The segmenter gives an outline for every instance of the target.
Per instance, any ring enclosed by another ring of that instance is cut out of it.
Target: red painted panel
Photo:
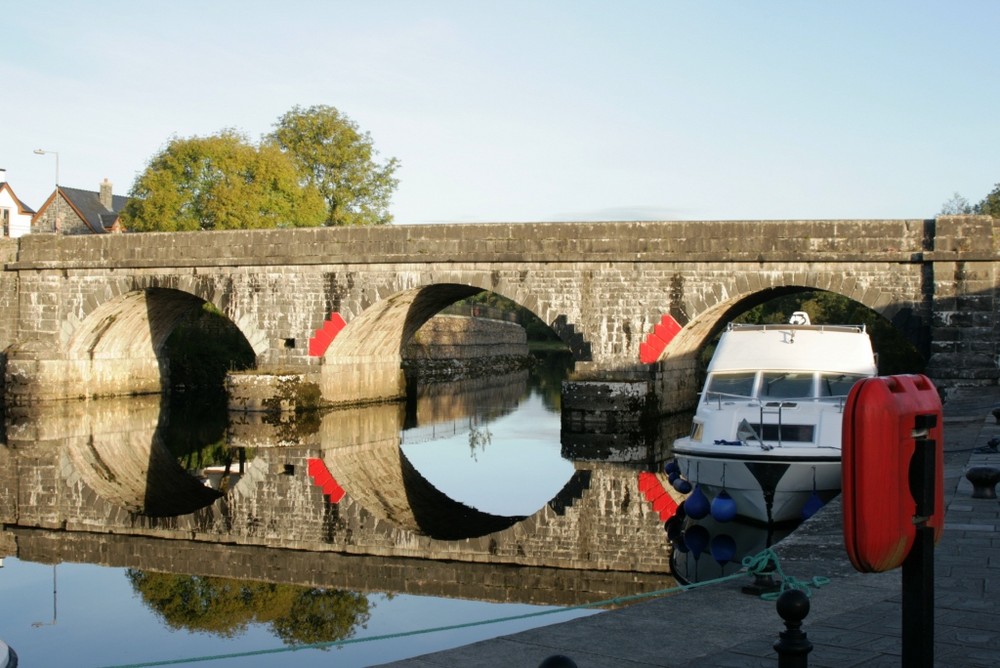
[[[640,361],[645,364],[650,364],[656,362],[659,358],[662,349],[657,349],[646,342],[640,343]]]
[[[315,357],[320,357],[325,353],[329,346],[346,324],[342,317],[339,313],[334,312],[330,314],[327,320],[323,323],[322,327],[314,332],[314,336],[310,339],[308,347],[308,355]]]
[[[927,522],[934,528],[935,541],[939,540],[943,527],[943,435],[940,397],[933,383],[924,375],[900,375],[865,379],[855,384],[848,397],[843,419],[842,464],[844,531],[846,549],[854,567],[861,572],[882,572],[900,566],[912,547],[916,534],[913,518],[917,506],[910,491],[909,466],[916,446],[913,434],[916,416],[936,415],[936,426],[929,429],[925,438],[935,442],[934,513]]]
[[[661,320],[647,336],[645,341],[639,345],[640,361],[645,364],[651,364],[658,360],[672,339],[681,331],[682,327],[670,314],[663,314]]]
[[[346,493],[329,471],[322,459],[314,458],[310,458],[307,462],[307,470],[315,485],[321,487],[323,492],[334,505],[342,500]]]
[[[666,492],[658,498],[656,500],[653,504],[653,510],[662,514],[665,511],[671,511],[670,516],[676,511],[677,503],[670,494]]]
[[[661,486],[655,474],[647,471],[638,473],[638,482],[640,491],[646,492],[651,489],[657,486]]]
[[[639,472],[638,477],[638,486],[646,498],[652,505],[653,510],[659,514],[661,521],[665,521],[676,515],[678,505],[671,494],[665,489],[660,479],[654,474],[650,472]]]

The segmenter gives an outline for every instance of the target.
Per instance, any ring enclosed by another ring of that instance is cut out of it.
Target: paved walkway
[[[398,668],[483,667],[537,667],[545,658],[558,653],[572,658],[579,668],[636,668],[646,666],[684,667],[777,667],[777,655],[771,647],[784,627],[773,603],[740,592],[748,579],[735,580],[587,617],[390,664]],[[949,398],[944,407],[946,525],[935,555],[935,666],[950,667],[1000,667],[1000,501],[971,498],[972,486],[963,476],[968,467],[986,465],[1000,468],[1000,454],[975,452],[1000,432],[990,411],[1000,405],[1000,389],[987,387]],[[807,660],[810,668],[901,666],[901,571],[865,575],[854,571],[844,551],[839,500],[834,502],[776,546],[783,572],[802,581],[817,576],[831,578],[829,585],[813,590],[803,628],[814,647]]]

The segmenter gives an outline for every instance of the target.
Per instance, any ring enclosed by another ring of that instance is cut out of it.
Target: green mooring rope
[[[224,654],[109,666],[102,668],[145,668],[211,661],[253,656],[284,653],[387,640],[531,618],[571,611],[623,604],[643,599],[659,597],[683,591],[721,583],[746,576],[770,573],[778,576],[781,581],[779,592],[761,594],[760,599],[775,600],[787,589],[798,589],[811,596],[811,587],[820,587],[831,582],[828,578],[817,576],[808,581],[802,581],[787,575],[782,571],[777,554],[769,548],[755,555],[746,557],[741,562],[742,568],[732,574],[708,580],[680,585],[664,589],[567,607],[471,622],[358,638],[354,638]]]

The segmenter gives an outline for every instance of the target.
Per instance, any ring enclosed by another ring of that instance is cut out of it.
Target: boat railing
[[[865,333],[866,329],[866,324],[849,325],[837,324],[838,325],[820,324],[800,324],[778,323],[762,324],[734,323],[730,322],[726,327],[726,331],[768,331],[781,330],[788,331],[792,330],[801,331],[817,331]]]
[[[752,396],[713,391],[704,392],[704,399],[706,402],[716,402],[719,409],[721,409],[724,401],[730,403],[737,401],[745,401],[752,405],[760,401]]]
[[[734,403],[738,401],[746,401],[748,406],[758,406],[764,403],[777,400],[785,402],[806,403],[828,403],[837,405],[838,410],[842,412],[848,395],[838,395],[811,397],[761,398],[757,396],[752,396],[713,391],[704,392],[703,400],[707,403],[712,402],[717,403],[717,408],[721,410],[724,403]]]

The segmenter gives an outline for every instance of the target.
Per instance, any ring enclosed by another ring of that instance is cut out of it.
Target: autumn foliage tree
[[[135,231],[173,231],[262,228],[284,226],[314,226],[322,224],[324,217],[323,201],[317,189],[301,186],[295,167],[277,147],[269,144],[254,146],[241,134],[233,130],[224,130],[218,134],[206,137],[175,138],[154,158],[133,185],[129,201],[121,215],[127,229]]]
[[[134,183],[122,215],[122,223],[131,231],[172,231],[383,224],[392,221],[387,205],[398,182],[394,175],[399,163],[393,158],[378,164],[371,137],[333,107],[316,106],[306,109],[295,107],[279,119],[273,132],[255,144],[237,130],[227,129],[206,137],[174,138],[153,158]]]

